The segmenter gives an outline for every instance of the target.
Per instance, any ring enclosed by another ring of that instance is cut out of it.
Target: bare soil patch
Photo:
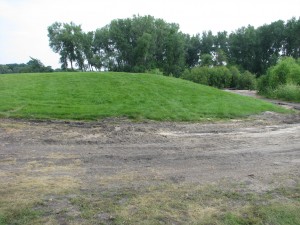
[[[17,198],[16,207],[23,204],[35,203],[36,209],[44,211],[43,217],[38,220],[37,224],[46,222],[50,224],[88,224],[84,218],[93,218],[106,224],[114,223],[115,216],[101,210],[94,215],[83,216],[83,210],[78,203],[82,194],[90,196],[94,193],[108,191],[129,190],[137,190],[165,183],[177,185],[188,184],[205,185],[218,184],[222,182],[238,183],[246,186],[248,190],[259,193],[274,189],[283,183],[287,186],[293,186],[298,182],[300,167],[300,114],[283,115],[269,112],[239,120],[224,121],[209,123],[184,123],[147,121],[134,123],[125,119],[109,119],[98,122],[34,121],[30,121],[11,119],[0,119],[0,185],[2,196],[0,200],[0,208],[5,211],[5,204]],[[122,205],[127,204],[127,196],[118,198],[118,204]],[[128,215],[135,212],[134,206],[126,211]]]

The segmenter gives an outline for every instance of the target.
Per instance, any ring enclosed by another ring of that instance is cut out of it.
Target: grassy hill
[[[137,119],[171,120],[190,121],[205,120],[209,118],[216,119],[240,117],[265,111],[274,111],[283,112],[283,109],[265,102],[247,97],[240,96],[224,92],[220,90],[186,81],[179,79],[149,74],[108,73],[67,73],[33,74],[0,75],[0,117],[29,118],[70,119],[91,120],[109,117],[126,117]]]

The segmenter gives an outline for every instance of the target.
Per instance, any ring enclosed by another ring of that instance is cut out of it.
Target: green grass
[[[266,97],[277,99],[294,102],[300,102],[300,87],[299,85],[291,84],[284,84],[286,85],[281,85],[276,88],[277,89],[271,90],[267,93],[266,92]]]
[[[0,116],[5,117],[47,119],[61,119],[94,120],[109,117],[126,117],[134,119],[143,119],[183,121],[196,121],[210,119],[218,119],[240,117],[259,113],[265,111],[271,111],[284,112],[284,109],[262,101],[229,93],[213,88],[178,79],[156,75],[144,74],[112,73],[67,73],[33,74],[0,75]]]
[[[13,211],[9,213],[5,216],[2,216],[0,213],[0,225],[14,224],[15,225],[23,225],[28,224],[28,225],[32,224],[32,221],[41,216],[41,212],[32,210],[32,209],[23,208],[19,208],[18,210]]]
[[[201,186],[194,184],[174,184],[166,183],[160,185],[150,186],[138,189],[111,189],[106,192],[94,192],[87,194],[82,194],[79,196],[71,199],[71,203],[79,207],[81,213],[81,217],[88,221],[87,224],[126,224],[143,224],[147,225],[156,224],[191,224],[242,225],[266,224],[283,225],[300,225],[300,202],[292,196],[299,195],[299,188],[284,188],[294,195],[287,195],[287,192],[280,193],[275,190],[269,191],[269,193],[256,193],[240,186],[236,184],[224,184],[220,186],[214,185]],[[106,215],[105,218],[96,216],[94,215]]]
[[[300,225],[300,177],[298,173],[291,175],[272,176],[270,186],[263,191],[259,189],[253,188],[253,184],[244,181],[238,182],[227,179],[209,184],[184,182],[178,183],[171,182],[168,177],[163,177],[158,171],[142,176],[138,171],[126,172],[121,172],[109,175],[95,177],[93,185],[69,176],[58,176],[58,172],[63,175],[72,168],[79,172],[82,168],[74,168],[71,163],[66,168],[52,164],[46,160],[44,165],[26,163],[17,171],[26,171],[22,174],[18,173],[14,174],[10,171],[2,171],[2,176],[9,178],[4,182],[0,182],[0,225],[36,225],[45,224],[52,225],[61,224],[92,225],[96,224],[127,225],[143,224],[148,225],[166,224],[201,225],[272,225]],[[32,171],[38,172],[38,176],[33,176]],[[29,169],[27,165],[35,165]]]

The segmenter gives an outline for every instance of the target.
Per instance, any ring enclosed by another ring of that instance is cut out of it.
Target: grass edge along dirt
[[[6,206],[6,211],[0,211],[0,225],[15,224],[56,224],[63,221],[69,224],[169,224],[196,224],[237,225],[260,224],[278,224],[293,225],[300,224],[300,213],[299,182],[292,187],[280,186],[272,190],[261,192],[250,191],[243,183],[233,183],[225,181],[217,184],[205,185],[200,185],[187,183],[177,184],[159,181],[159,183],[145,187],[133,187],[129,184],[123,187],[110,188],[98,190],[90,190],[89,192],[76,190],[71,190],[67,194],[63,192],[51,195],[54,199],[50,201],[41,193],[40,199],[37,199],[29,204],[26,204],[18,198],[13,198]],[[51,208],[51,204],[55,204],[56,201],[61,201],[68,202],[66,208]],[[15,197],[26,191],[26,188],[16,193]],[[69,214],[71,209],[76,209],[76,214]],[[29,189],[27,199],[33,193]]]
[[[125,117],[136,120],[142,120],[146,119],[162,121],[196,121],[226,119],[242,117],[267,111],[287,112],[287,110],[264,101],[224,92],[218,89],[190,82],[181,79],[150,74],[139,74],[104,72],[100,73],[79,73],[27,74],[9,74],[0,76],[0,117],[34,119],[55,119],[78,120],[96,120],[111,117]]]

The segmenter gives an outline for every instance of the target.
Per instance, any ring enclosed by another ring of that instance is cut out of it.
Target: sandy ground
[[[267,184],[274,175],[279,174],[297,175],[300,171],[300,114],[282,115],[270,112],[266,112],[260,115],[241,120],[209,123],[190,123],[154,122],[150,121],[139,123],[134,123],[127,120],[107,120],[99,122],[30,121],[7,119],[0,119],[0,173],[0,182],[4,183],[23,173],[27,176],[39,176],[44,170],[50,178],[62,176],[75,177],[82,189],[88,189],[107,179],[115,179],[110,185],[123,185],[116,177],[133,174],[138,178],[131,181],[137,185],[150,182],[153,177],[174,182],[194,182],[201,183],[216,182],[222,179],[229,179],[233,181],[244,181],[251,187],[258,190],[268,188]]]

